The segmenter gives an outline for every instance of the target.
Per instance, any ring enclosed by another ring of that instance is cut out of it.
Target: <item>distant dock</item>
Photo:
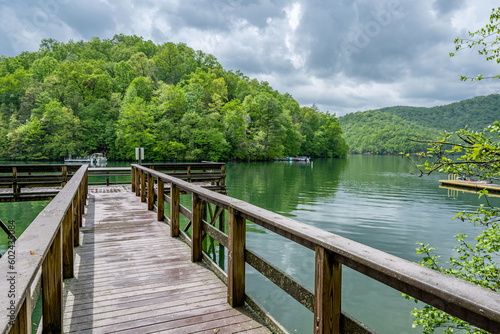
[[[476,191],[484,190],[484,189],[488,190],[488,192],[500,193],[500,184],[486,183],[480,183],[475,181],[455,180],[441,180],[439,181],[442,185],[458,187],[462,188],[471,189],[472,189]]]

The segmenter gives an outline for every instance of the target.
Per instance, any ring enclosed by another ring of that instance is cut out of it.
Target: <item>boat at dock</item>
[[[88,164],[91,166],[103,167],[106,166],[107,162],[107,158],[101,153],[93,153],[92,155],[84,157],[77,157],[73,158],[70,154],[68,158],[65,158],[65,164]]]
[[[311,158],[309,157],[303,156],[299,156],[297,157],[287,157],[277,158],[274,160],[283,161],[301,162],[307,162],[311,161]]]

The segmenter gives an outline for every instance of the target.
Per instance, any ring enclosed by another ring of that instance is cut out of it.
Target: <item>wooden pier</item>
[[[342,268],[346,266],[382,283],[492,333],[500,333],[500,306],[497,293],[405,260],[359,243],[305,224],[214,191],[225,189],[225,165],[214,164],[206,166],[174,166],[169,175],[151,166],[132,165],[130,171],[130,186],[89,187],[89,169],[83,165],[67,179],[64,186],[0,260],[0,270],[8,279],[0,280],[0,310],[5,310],[5,316],[0,317],[0,333],[30,333],[33,304],[37,299],[33,293],[41,280],[41,302],[43,306],[42,333],[199,333],[250,333],[288,333],[245,289],[245,268],[247,263],[314,314],[312,330],[315,334],[336,333],[374,333],[341,309]],[[246,221],[252,222],[292,242],[314,251],[314,290],[310,289],[286,273],[246,246]],[[205,238],[211,238],[227,251],[227,272],[220,268],[203,250],[202,243]],[[17,190],[19,176],[4,176],[4,185]],[[180,195],[190,197],[191,207],[181,205]],[[181,215],[190,221],[181,227]],[[204,187],[188,181],[203,182]],[[201,172],[193,172],[193,168],[202,168]]]
[[[227,302],[225,284],[203,264],[191,262],[189,247],[182,241],[169,237],[169,227],[156,219],[156,215],[130,191],[129,187],[111,187],[111,191],[103,193],[102,188],[90,187],[86,211],[80,231],[83,236],[80,247],[76,249],[75,278],[64,281],[64,333],[108,333],[112,332],[129,333],[195,333],[200,332],[223,333],[271,333],[264,325],[256,321],[248,309],[231,307]]]
[[[500,184],[486,183],[482,183],[473,181],[457,180],[440,180],[439,182],[443,185],[456,187],[461,188],[475,190],[473,191],[487,190],[488,192],[499,193],[500,193]]]

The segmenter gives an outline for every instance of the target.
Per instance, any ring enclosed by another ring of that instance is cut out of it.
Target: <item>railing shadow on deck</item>
[[[283,328],[245,292],[245,263],[249,264],[308,309],[314,313],[313,333],[371,333],[372,331],[341,310],[342,267],[347,266],[369,277],[492,333],[500,333],[500,305],[497,293],[467,282],[438,272],[362,244],[305,224],[228,196],[220,194],[140,165],[132,165],[132,189],[147,205],[149,210],[156,209],[158,220],[169,223],[172,237],[183,237],[191,246],[191,260],[195,262],[206,261],[228,286],[228,302],[233,308],[247,303],[277,332],[284,332]],[[246,247],[246,219],[315,252],[315,287],[312,291]],[[208,235],[228,249],[228,275],[202,251],[202,240]],[[203,220],[203,203],[209,203],[217,206],[211,222]],[[223,215],[228,212],[228,230],[226,234],[215,227],[215,221]],[[191,238],[180,229],[180,213],[187,218],[191,227]],[[192,195],[191,211],[180,204],[180,192]],[[164,205],[166,201],[170,206],[169,218],[165,214]],[[167,184],[170,191],[165,191]]]
[[[77,171],[64,187],[35,219],[8,251],[11,256],[4,256],[0,261],[0,271],[8,276],[0,281],[0,291],[5,294],[0,298],[0,309],[4,310],[4,316],[0,317],[0,332],[5,333],[31,333],[31,321],[32,303],[30,290],[36,283],[37,274],[41,268],[43,320],[42,324],[44,333],[60,333],[62,329],[63,317],[63,279],[74,277],[74,246],[79,246],[79,230],[82,223],[82,217],[88,193],[88,166],[78,166]]]

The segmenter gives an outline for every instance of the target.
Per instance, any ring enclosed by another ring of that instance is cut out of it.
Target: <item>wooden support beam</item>
[[[64,187],[66,185],[67,181],[68,172],[67,170],[67,166],[62,166],[62,175],[63,181],[61,185],[62,186]]]
[[[83,197],[83,192],[81,187],[79,187],[78,190],[78,206],[79,204],[78,213],[78,224],[81,228],[83,225],[83,214],[85,211],[85,200]]]
[[[146,202],[146,190],[147,192],[146,185],[146,179],[147,175],[145,172],[141,172],[141,188],[140,186],[141,192],[141,202]]]
[[[223,186],[225,185],[225,178],[226,177],[222,176],[220,181],[220,185]],[[225,173],[225,165],[222,165],[221,168],[220,173],[221,171],[221,175],[224,175]]]
[[[158,179],[158,183],[157,202],[157,220],[159,221],[163,221],[164,217],[164,181],[159,178]]]
[[[31,315],[32,311],[31,300],[31,295],[29,287],[26,296],[22,306],[21,307],[14,323],[9,332],[11,334],[31,334],[32,332]]]
[[[152,174],[148,174],[147,191],[147,204],[148,210],[153,210],[154,208],[154,178]]]
[[[45,258],[42,265],[42,279],[43,325],[43,333],[62,333],[63,325],[63,299],[62,254],[62,244],[61,229],[59,229]]]
[[[138,169],[136,169],[135,172],[135,183],[136,181],[135,190],[136,196],[140,196],[141,178],[141,174],[142,174],[140,170]]]
[[[314,320],[315,334],[322,334],[331,333],[336,334],[340,333],[341,305],[341,291],[342,269],[341,264],[334,259],[334,253],[320,246],[316,246],[315,275],[315,293]]]
[[[191,166],[188,166],[187,169],[187,176],[188,174],[187,182],[191,182],[191,178],[189,177],[191,174]]]
[[[228,303],[233,307],[243,306],[245,299],[245,258],[246,220],[242,217],[238,215],[234,208],[230,207],[229,210],[228,247],[228,298]]]
[[[171,190],[170,188],[171,196],[170,195],[171,200],[170,209],[171,209],[170,213],[170,217],[171,223],[170,222],[171,232],[171,237],[178,237],[179,235],[180,217],[179,218],[180,208],[180,190],[175,184],[171,184]]]
[[[71,205],[66,214],[62,223],[62,229],[63,243],[62,241],[63,249],[63,278],[74,278],[74,227],[72,219],[72,209]]]
[[[131,191],[134,192],[135,192],[136,184],[135,175],[136,177],[136,172],[134,167],[131,167]]]
[[[72,201],[71,210],[70,210],[72,214],[72,219],[74,238],[74,247],[78,247],[80,244],[80,240],[79,235],[80,227],[78,217],[78,207],[79,207],[77,203],[78,199],[79,198],[76,194]]]
[[[192,262],[198,262],[202,261],[202,228],[203,206],[203,202],[194,192],[192,195],[192,217],[191,244],[192,242],[191,248],[192,254],[191,258]]]

